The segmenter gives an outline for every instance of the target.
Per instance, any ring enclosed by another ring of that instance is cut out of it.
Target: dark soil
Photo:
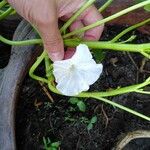
[[[108,150],[112,149],[120,138],[125,134],[131,131],[139,130],[143,129],[150,130],[150,123],[144,120],[118,109],[94,99],[87,99],[85,101],[87,108],[85,113],[79,111],[78,108],[68,102],[69,97],[58,96],[50,92],[50,93],[54,100],[53,104],[43,90],[38,82],[32,79],[27,75],[24,81],[17,106],[16,121],[16,137],[18,150],[43,150],[43,137],[49,137],[53,142],[60,141],[61,143],[60,150]],[[144,81],[150,74],[150,61],[146,61],[144,68],[145,71],[140,72],[138,68],[140,68],[143,60],[142,56],[138,54],[130,54],[118,52],[107,51],[105,59],[102,62],[104,66],[104,70],[100,79],[92,86],[90,90],[93,91],[107,90],[121,86],[126,86]],[[150,96],[133,93],[108,98],[114,101],[129,107],[150,117]],[[123,29],[122,27],[106,27],[102,40],[106,40],[110,39]],[[132,148],[126,148],[134,150],[138,149],[141,150],[146,150],[150,149],[149,140],[146,145],[144,142],[136,142],[131,143]],[[150,42],[150,36],[141,34],[138,32],[132,32],[129,36],[133,33],[137,35],[137,39],[132,42],[136,43],[143,43]],[[93,116],[97,116],[98,120],[90,131],[87,130],[87,120],[92,118]],[[127,35],[124,39],[128,39]]]
[[[12,39],[14,32],[18,25],[20,21],[20,18],[17,16],[13,16],[11,17],[10,17],[6,19],[1,21],[0,24],[0,35],[1,35],[7,38],[8,39]],[[5,44],[0,42],[0,69],[6,67],[8,63],[10,56],[11,50],[11,46]]]

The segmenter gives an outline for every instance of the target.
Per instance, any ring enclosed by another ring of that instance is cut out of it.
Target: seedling
[[[47,109],[51,108],[52,107],[52,103],[48,102],[44,102],[44,108]]]
[[[81,123],[87,124],[87,129],[89,132],[92,128],[93,129],[94,124],[97,122],[97,116],[93,116],[90,120],[86,117],[81,117],[80,120]]]
[[[60,142],[51,142],[50,138],[47,138],[43,137],[44,149],[47,150],[58,150],[60,146]]]
[[[84,102],[78,98],[73,97],[69,99],[69,102],[72,104],[77,106],[81,112],[85,112],[86,110],[86,106]]]
[[[123,43],[118,43],[119,39],[129,32],[133,30],[150,22],[150,18],[147,19],[142,22],[140,22],[126,29],[120,33],[110,41],[85,41],[81,39],[73,38],[75,35],[80,34],[88,30],[101,25],[119,17],[120,17],[137,9],[140,8],[144,7],[145,10],[149,11],[150,9],[150,0],[140,0],[140,3],[136,4],[108,17],[98,21],[90,25],[74,31],[69,33],[66,33],[67,28],[71,25],[80,14],[87,8],[97,0],[88,0],[63,26],[60,30],[61,33],[64,40],[64,45],[67,47],[75,47],[80,44],[82,43],[87,45],[90,49],[99,50],[111,50],[124,52],[124,51],[128,52],[137,53],[143,54],[142,55],[147,58],[150,59],[150,43],[138,44],[127,44],[126,42],[130,41],[131,40],[135,38],[131,36],[131,39],[126,41]],[[142,83],[141,83],[125,87],[122,87],[115,89],[111,91],[89,92],[84,92],[76,96],[76,97],[83,98],[93,98],[104,102],[121,109],[130,113],[146,120],[150,121],[150,117],[144,115],[126,107],[114,102],[107,99],[107,97],[109,97],[123,94],[133,92],[145,94],[150,94],[150,91],[144,91],[144,87],[150,85],[150,77],[149,77]],[[52,63],[49,59],[47,54],[44,50],[40,57],[38,57],[36,62],[35,62],[31,68],[29,73],[32,78],[36,80],[40,81],[48,85],[49,89],[53,92],[57,94],[61,94],[56,88],[55,82],[52,72],[53,68]],[[41,39],[34,39],[23,41],[11,41],[1,36],[0,37],[0,41],[10,45],[21,46],[25,45],[40,44],[40,45],[43,43]],[[38,67],[41,63],[43,61],[45,61],[45,66],[46,78],[35,75],[34,72]],[[1,20],[8,16],[12,13],[13,9],[10,7],[5,11],[0,13],[0,20]],[[101,12],[107,8],[111,3],[114,0],[109,0],[98,10]],[[7,2],[4,0],[0,3],[0,10],[2,10],[2,7],[6,5]],[[84,106],[80,101],[79,105],[83,106],[82,110],[84,110]]]
[[[94,116],[94,118],[93,116],[89,122],[88,126],[87,127],[87,128],[89,132],[92,128],[93,130],[93,126],[97,121],[97,116]]]

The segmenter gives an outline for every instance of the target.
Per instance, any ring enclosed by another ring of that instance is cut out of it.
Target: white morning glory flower
[[[69,96],[73,96],[77,95],[83,91],[87,91],[88,90],[90,85],[91,85],[97,81],[101,74],[103,69],[103,65],[101,64],[96,64],[96,63],[93,59],[91,54],[86,44],[79,44],[81,45],[77,46],[75,54],[70,59],[58,61],[55,61],[53,65],[54,68],[53,73],[57,84],[56,88],[64,95]]]

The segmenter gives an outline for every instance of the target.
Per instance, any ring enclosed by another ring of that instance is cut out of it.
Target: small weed
[[[80,99],[78,98],[73,97],[69,99],[69,102],[72,104],[77,106],[81,112],[85,112],[86,110],[86,106],[84,102]]]
[[[48,137],[47,140],[44,136],[43,138],[44,148],[46,150],[58,150],[60,146],[60,142],[59,141],[57,142],[51,142],[51,141]]]
[[[47,109],[52,107],[52,103],[48,102],[44,102],[44,108]]]
[[[92,129],[94,124],[97,122],[97,116],[95,116],[90,119],[92,120],[89,120],[89,123],[87,127],[88,131]]]

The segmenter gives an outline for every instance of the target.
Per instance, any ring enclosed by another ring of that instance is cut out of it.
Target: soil
[[[52,142],[61,141],[60,150],[109,150],[113,148],[123,135],[131,131],[139,130],[143,129],[150,130],[150,122],[146,121],[102,102],[94,99],[86,99],[85,103],[86,105],[86,111],[82,112],[75,106],[68,102],[68,97],[59,96],[49,92],[55,102],[52,102],[45,93],[38,82],[32,79],[27,75],[24,81],[20,94],[17,106],[16,119],[16,138],[18,150],[44,150],[43,137],[50,138]],[[90,91],[111,90],[109,89],[130,85],[144,81],[150,74],[150,61],[146,60],[144,67],[144,71],[140,71],[144,58],[139,54],[135,54],[107,51],[105,54],[105,58],[102,62],[104,66],[104,70],[99,80],[91,87]],[[150,116],[150,96],[133,93],[129,93],[120,96],[110,97],[111,100],[120,103],[146,115]],[[122,30],[125,27],[107,26],[103,35],[102,40],[109,40]],[[147,141],[140,139],[140,143],[139,141],[132,142],[126,149],[138,150],[146,150],[150,149],[149,139]],[[132,43],[143,43],[150,42],[150,36],[146,35],[143,35],[136,31],[129,34],[124,38],[127,39],[131,34],[135,34],[138,36]],[[97,121],[91,130],[87,131],[87,120],[90,120],[93,116],[97,116]]]
[[[12,16],[6,19],[1,21],[0,24],[0,35],[4,36],[5,37],[8,39],[12,39],[14,32],[18,25],[20,21],[20,18],[17,16]],[[5,68],[7,66],[10,56],[11,50],[11,46],[5,44],[0,42],[0,69]]]

